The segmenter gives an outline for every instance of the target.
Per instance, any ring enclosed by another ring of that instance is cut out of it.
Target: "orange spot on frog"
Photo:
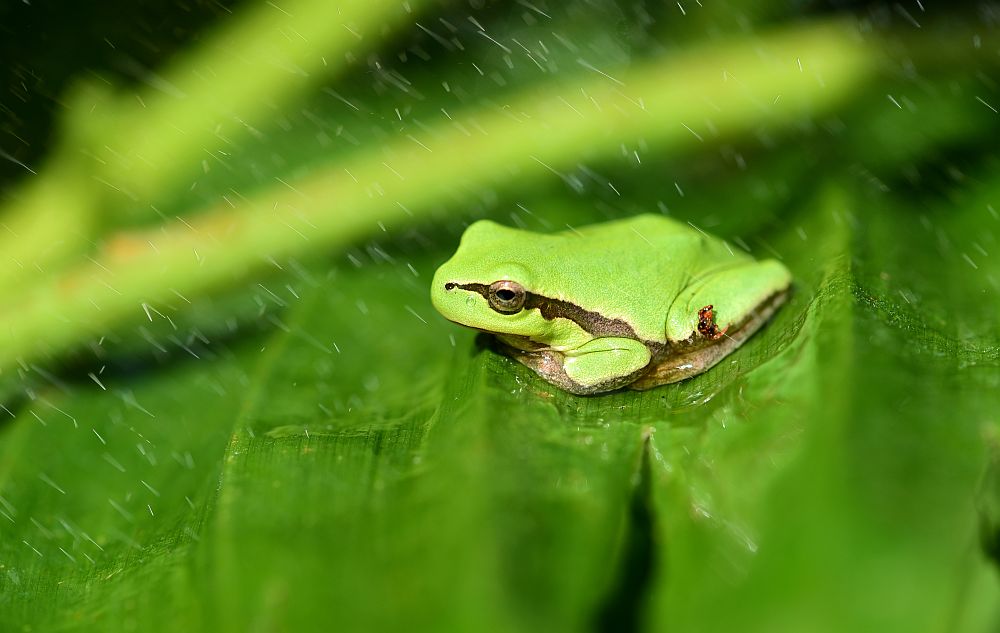
[[[697,328],[699,333],[705,338],[712,340],[716,340],[720,338],[725,334],[726,328],[721,328],[716,324],[714,310],[714,305],[707,305],[699,310],[698,315],[699,320]]]

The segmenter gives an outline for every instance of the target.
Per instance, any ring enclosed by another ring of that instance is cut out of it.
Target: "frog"
[[[695,226],[664,215],[649,213],[547,233],[507,226],[486,218],[467,226],[453,255],[435,271],[431,284],[430,302],[446,320],[492,335],[499,351],[524,365],[546,381],[569,393],[586,396],[627,388],[641,390],[677,382],[709,370],[758,331],[786,301],[793,285],[790,270],[775,258],[758,259]]]

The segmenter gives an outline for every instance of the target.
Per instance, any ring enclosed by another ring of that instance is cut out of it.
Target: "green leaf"
[[[218,147],[219,137],[152,138],[180,162],[165,174],[143,168],[136,182],[168,200],[163,224],[132,223],[105,211],[88,170],[66,152],[7,209],[14,229],[32,229],[5,254],[27,266],[0,271],[14,298],[0,307],[4,393],[0,427],[0,631],[192,631],[992,631],[1000,624],[1000,466],[999,184],[990,142],[997,132],[980,31],[928,22],[919,42],[949,41],[924,78],[906,70],[934,55],[898,33],[828,23],[795,25],[660,56],[667,34],[731,33],[750,14],[778,23],[777,7],[683,7],[699,30],[647,20],[641,8],[576,2],[557,7],[526,2],[485,8],[469,21],[464,8],[426,10],[402,57],[391,40],[363,42],[379,62],[359,71],[339,68],[337,97],[308,95],[296,80],[277,119],[260,121],[258,138],[239,145],[187,193],[169,183],[199,164],[185,148]],[[541,231],[660,209],[760,256],[779,257],[795,275],[794,295],[765,328],[711,371],[665,388],[583,398],[565,394],[492,349],[488,339],[443,321],[430,306],[427,284],[470,218],[487,216]],[[234,108],[287,79],[276,75],[233,92]],[[542,41],[556,30],[570,45],[541,64]],[[324,151],[337,125],[364,146]],[[592,105],[608,107],[574,119],[559,104]],[[376,4],[357,3],[368,23],[381,24]],[[204,209],[230,193],[238,209]],[[127,183],[128,171],[109,163],[108,172]],[[224,63],[201,48],[190,58]],[[467,49],[433,37],[448,31]],[[433,42],[444,52],[420,57]]]

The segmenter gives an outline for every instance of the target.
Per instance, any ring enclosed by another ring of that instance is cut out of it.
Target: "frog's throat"
[[[629,324],[622,320],[607,317],[596,311],[590,311],[568,302],[533,293],[527,291],[523,309],[537,309],[543,318],[550,321],[559,318],[564,318],[572,321],[579,327],[594,337],[602,337],[606,336],[625,337],[640,340],[635,331]],[[488,300],[489,286],[481,283],[455,284],[458,289],[478,293]]]

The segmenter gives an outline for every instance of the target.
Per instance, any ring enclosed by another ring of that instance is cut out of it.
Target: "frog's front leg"
[[[643,342],[634,339],[615,337],[603,337],[594,339],[574,349],[564,352],[563,368],[568,378],[581,387],[577,393],[595,393],[619,388],[631,382],[637,372],[647,366],[651,358],[650,350]]]
[[[534,371],[547,381],[571,393],[579,395],[588,395],[618,389],[631,383],[647,366],[651,358],[650,350],[642,342],[626,338],[606,337],[591,340],[573,349],[541,349],[530,351],[518,348],[501,342],[501,350]]]

